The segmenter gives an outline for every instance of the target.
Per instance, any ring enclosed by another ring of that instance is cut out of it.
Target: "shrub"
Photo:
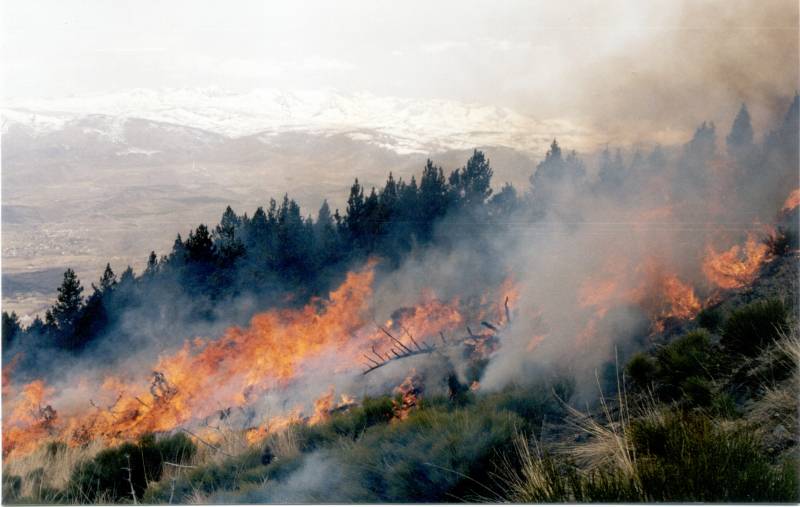
[[[698,376],[693,376],[684,380],[681,384],[681,388],[685,402],[691,406],[706,407],[712,403],[714,396],[710,382],[706,379]]]
[[[708,333],[704,330],[690,332],[658,350],[653,361],[639,357],[634,364],[629,366],[629,370],[634,378],[638,377],[642,380],[650,379],[656,386],[655,393],[661,399],[667,401],[681,400],[685,403],[704,406],[710,402],[711,386],[707,381],[717,368],[714,351]]]
[[[346,412],[334,414],[325,422],[314,426],[300,425],[296,426],[300,450],[306,452],[326,446],[340,439],[356,440],[369,428],[375,425],[388,422],[394,415],[394,408],[391,397],[384,396],[376,398],[365,398],[360,406],[352,408]]]
[[[630,360],[626,368],[626,372],[635,384],[641,387],[647,387],[656,380],[657,372],[657,364],[651,356],[643,353],[637,353]]]
[[[770,253],[775,256],[781,256],[786,254],[793,250],[798,248],[798,236],[796,231],[782,226],[779,226],[776,231],[765,238],[763,242],[767,247]]]
[[[699,312],[696,319],[699,326],[713,332],[718,331],[724,320],[724,316],[723,313],[719,307],[708,307],[710,308],[705,308]]]
[[[632,425],[632,441],[637,453],[637,473],[647,501],[688,502],[793,502],[798,500],[798,481],[794,464],[786,463],[780,468],[774,468],[761,450],[758,437],[754,431],[744,426],[724,426],[707,416],[696,414],[690,415],[674,412],[662,418],[650,418],[635,421]],[[787,472],[794,468],[794,475]]]
[[[520,418],[506,411],[498,411],[489,405],[469,409],[459,409],[451,411],[423,410],[412,413],[405,421],[380,427],[378,431],[370,432],[354,447],[341,454],[339,459],[363,472],[358,477],[362,489],[375,493],[377,502],[442,502],[465,498],[471,495],[484,495],[488,492],[479,485],[491,482],[491,461],[510,451],[515,428],[523,425]]]
[[[756,355],[764,346],[778,339],[780,335],[789,331],[789,312],[783,302],[777,299],[770,299],[752,303],[736,310],[729,316],[723,327],[721,343],[725,348],[732,352],[752,356]]]
[[[571,380],[558,378],[551,384],[528,386],[512,385],[499,392],[479,397],[476,403],[478,410],[495,411],[495,412],[508,411],[520,417],[523,422],[519,429],[537,435],[542,422],[546,418],[552,421],[560,418],[563,414],[563,407],[553,394],[570,397],[573,389]]]
[[[263,482],[267,470],[275,469],[279,466],[291,462],[291,460],[276,460],[268,466],[261,465],[261,452],[257,449],[253,448],[237,456],[226,458],[220,462],[199,466],[176,478],[173,484],[158,483],[147,490],[143,498],[144,503],[167,503],[172,496],[172,503],[190,503],[190,496],[198,494],[209,494],[222,490],[236,490],[244,483],[250,481]]]
[[[133,493],[140,500],[149,483],[160,480],[164,461],[179,463],[192,458],[197,448],[185,434],[179,433],[172,436],[157,440],[152,434],[143,436],[135,443],[125,443],[117,447],[107,449],[99,453],[91,460],[81,463],[73,470],[67,488],[70,496],[82,503],[95,501],[101,499],[115,501],[132,500]]]
[[[19,496],[21,491],[22,479],[19,475],[11,475],[4,473],[2,477],[2,495],[6,502],[16,500]]]

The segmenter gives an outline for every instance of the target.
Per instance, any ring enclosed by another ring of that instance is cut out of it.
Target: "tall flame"
[[[7,456],[23,455],[33,451],[43,438],[56,438],[77,446],[97,438],[112,443],[151,432],[170,431],[206,418],[223,409],[251,404],[268,391],[287,387],[300,375],[316,367],[324,355],[335,353],[335,364],[325,364],[329,372],[361,371],[363,351],[373,349],[387,356],[391,345],[373,323],[371,312],[374,261],[360,271],[349,273],[344,282],[325,299],[315,299],[301,308],[268,311],[254,316],[248,328],[232,327],[217,340],[197,339],[188,341],[175,353],[162,355],[151,369],[146,370],[147,381],[114,375],[107,375],[99,387],[81,386],[80,392],[93,394],[82,400],[64,401],[64,393],[48,387],[39,379],[4,397],[4,411],[8,415],[3,433],[3,453]],[[386,327],[411,346],[414,340],[422,343],[464,328],[466,321],[459,301],[442,302],[430,291],[423,291],[419,305],[397,311]],[[248,435],[251,440],[301,418],[302,406],[276,416]],[[316,400],[309,423],[321,422],[335,406],[331,389]],[[48,400],[59,400],[58,412],[48,405]],[[484,319],[484,312],[476,312],[471,318]],[[499,316],[491,304],[492,320]],[[503,292],[512,290],[504,284]]]
[[[757,241],[752,234],[749,234],[744,247],[737,245],[719,253],[709,244],[706,249],[706,255],[702,265],[703,272],[710,282],[723,289],[731,289],[743,287],[754,280],[762,263],[768,258],[769,251],[766,245]]]
[[[800,188],[793,190],[787,198],[784,203],[782,209],[783,212],[787,212],[792,210],[800,206]]]

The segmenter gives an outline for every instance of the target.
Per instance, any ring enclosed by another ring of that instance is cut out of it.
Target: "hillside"
[[[78,449],[50,444],[24,460],[11,462],[4,471],[4,497],[12,503],[78,501],[129,502],[131,486],[146,503],[176,503],[525,501],[748,501],[791,502],[799,499],[797,409],[800,351],[795,314],[799,252],[795,251],[766,263],[753,284],[728,293],[714,307],[719,319],[702,317],[681,323],[685,332],[672,338],[654,337],[661,344],[639,357],[656,363],[660,377],[644,382],[637,359],[615,371],[623,391],[611,386],[598,393],[605,404],[587,415],[575,409],[570,401],[574,386],[566,376],[540,375],[493,393],[467,391],[442,397],[420,377],[410,377],[391,395],[323,407],[312,419],[279,425],[264,439],[235,429],[235,418],[222,415],[207,423],[214,442],[162,436],[154,442],[144,437],[134,446],[109,449],[80,465],[99,450],[94,446]],[[788,304],[784,320],[770,322],[787,330],[748,359],[725,344],[731,321],[751,307],[776,298]],[[124,452],[133,457],[133,483],[113,468]],[[158,448],[162,458],[138,460],[139,449],[147,455]],[[690,370],[701,376],[685,378]],[[63,473],[75,463],[72,474]]]
[[[85,285],[73,269],[66,270],[45,318],[23,325],[16,314],[3,312],[4,496],[22,502],[330,502],[549,501],[788,501],[797,499],[796,425],[798,227],[800,196],[797,180],[800,97],[795,96],[784,116],[756,142],[746,106],[741,106],[721,152],[714,123],[704,122],[681,148],[629,155],[606,149],[592,166],[554,140],[523,186],[497,185],[492,162],[482,150],[473,150],[460,167],[447,172],[430,159],[411,177],[388,173],[380,186],[353,181],[344,205],[323,202],[315,216],[304,216],[295,198],[277,196],[250,214],[227,207],[216,225],[199,224],[164,252],[151,251],[143,270],[116,271],[108,262],[97,282]]]

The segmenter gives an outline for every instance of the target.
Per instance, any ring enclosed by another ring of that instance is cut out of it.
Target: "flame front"
[[[724,251],[718,252],[709,244],[706,248],[706,254],[702,268],[707,279],[718,287],[724,289],[740,288],[749,283],[757,276],[759,268],[768,257],[769,251],[766,245],[759,242],[750,233],[744,246],[735,245]]]
[[[784,203],[782,208],[782,212],[788,212],[800,206],[800,188],[793,190],[787,198]]]
[[[152,432],[170,431],[203,419],[227,408],[248,406],[269,390],[285,388],[308,370],[326,354],[335,354],[335,364],[325,364],[332,372],[361,371],[361,353],[373,347],[385,354],[391,346],[372,321],[371,309],[374,262],[370,262],[365,269],[348,274],[344,282],[324,300],[316,299],[299,309],[272,310],[256,315],[246,329],[232,327],[218,340],[190,339],[175,353],[162,356],[148,372],[149,384],[142,377],[135,381],[109,374],[98,387],[80,386],[79,392],[94,394],[59,407],[58,412],[47,404],[49,400],[63,400],[65,394],[48,387],[39,379],[4,397],[4,412],[9,414],[3,434],[3,454],[10,457],[29,454],[45,439],[58,439],[77,446],[98,438],[111,444]],[[412,347],[413,340],[424,342],[464,328],[466,320],[459,301],[442,302],[430,291],[423,291],[420,303],[413,307],[401,309],[387,326]],[[273,417],[248,433],[248,440],[253,441],[300,419],[312,424],[323,421],[333,409],[353,402],[345,393],[337,406],[332,388],[315,401],[313,415],[303,419],[301,405]],[[487,312],[479,311],[471,317],[481,320]],[[510,291],[510,285],[504,284],[503,293]],[[501,317],[492,310],[492,320]]]

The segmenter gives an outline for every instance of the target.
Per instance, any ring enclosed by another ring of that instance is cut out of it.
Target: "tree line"
[[[483,151],[475,150],[464,166],[447,173],[428,159],[420,175],[407,181],[390,173],[383,187],[368,189],[356,179],[351,187],[344,211],[334,210],[324,201],[315,216],[304,216],[298,203],[286,194],[280,202],[273,199],[250,215],[237,213],[228,205],[216,227],[201,224],[184,238],[178,234],[169,253],[160,257],[151,251],[144,271],[137,276],[129,266],[118,277],[109,264],[88,295],[72,268],[65,271],[55,302],[42,319],[38,316],[24,329],[15,313],[2,313],[3,350],[14,350],[14,345],[27,340],[69,351],[80,351],[114,327],[126,308],[150,305],[154,295],[188,294],[196,304],[191,318],[212,319],[214,305],[246,293],[276,294],[285,291],[294,293],[298,300],[327,291],[355,263],[376,255],[395,267],[415,249],[432,244],[445,246],[454,229],[481,239],[479,232],[506,227],[512,218],[537,221],[549,213],[570,214],[570,198],[599,194],[622,201],[639,199],[642,181],[667,167],[666,155],[658,145],[646,156],[636,151],[626,164],[620,151],[613,154],[607,149],[601,154],[596,178],[588,178],[585,165],[574,151],[565,154],[555,139],[543,159],[530,176],[531,187],[520,192],[508,182],[497,191],[492,188],[493,169]],[[747,107],[743,104],[725,141],[728,158],[735,161],[734,172],[741,194],[778,192],[797,187],[797,169],[799,100],[796,95],[782,123],[756,144]],[[710,177],[706,165],[717,155],[715,124],[703,122],[678,158],[675,194],[704,193]]]

